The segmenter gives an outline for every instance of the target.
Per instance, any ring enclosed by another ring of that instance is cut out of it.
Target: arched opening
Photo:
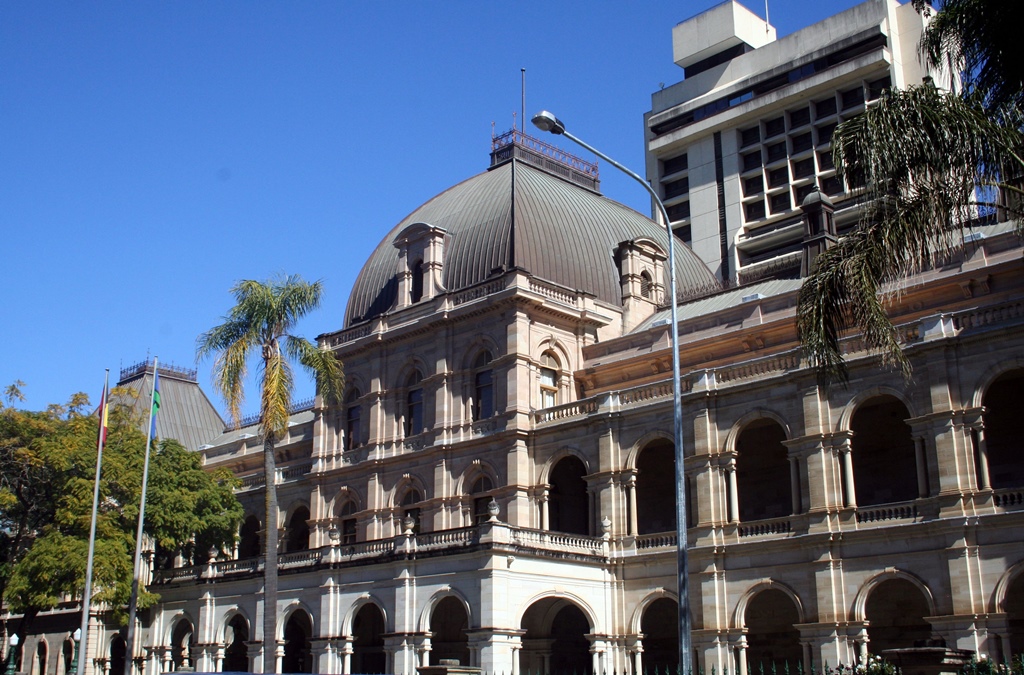
[[[224,658],[222,672],[249,672],[250,668],[246,643],[249,639],[249,625],[243,616],[235,614],[225,628],[225,637],[224,641],[225,647]]]
[[[406,413],[404,429],[405,436],[412,436],[424,432],[424,390],[420,384],[421,376],[418,372],[414,372],[409,378],[406,384],[407,389],[406,400]]]
[[[552,407],[558,404],[558,396],[560,363],[552,352],[544,352],[540,358],[539,381],[539,409]]]
[[[906,406],[898,399],[892,396],[880,396],[869,400],[858,407],[851,420],[852,440],[852,454],[856,499],[858,505],[866,506],[913,500],[918,496],[916,455],[910,427],[904,421],[910,416]]]
[[[790,515],[792,508],[790,473],[787,448],[782,443],[786,438],[784,428],[773,420],[764,418],[753,421],[743,428],[736,441],[736,472],[740,521],[750,521]]]
[[[352,544],[357,542],[357,521],[355,516],[356,510],[356,506],[355,502],[351,500],[347,500],[342,505],[338,512],[339,517],[341,544]]]
[[[424,291],[424,266],[422,260],[417,260],[414,264],[412,270],[411,286],[410,291],[410,299],[411,303],[417,303],[422,299]]]
[[[386,655],[384,649],[384,643],[385,623],[383,614],[379,607],[373,604],[364,604],[353,618],[352,637],[352,673],[374,675],[386,672]]]
[[[799,631],[794,627],[799,621],[799,610],[790,596],[778,589],[768,589],[758,592],[750,601],[745,612],[744,621],[747,628],[747,655],[748,673],[781,673],[786,672],[795,673],[802,662],[802,650],[799,640]]]
[[[676,525],[675,454],[673,444],[666,440],[656,440],[642,449],[637,460],[636,497],[638,534],[648,534],[675,531]]]
[[[588,516],[588,502],[587,485],[584,477],[586,469],[582,461],[573,455],[560,460],[552,469],[549,479],[549,528],[554,531],[585,535],[589,535]]]
[[[468,628],[468,616],[464,607],[456,598],[448,597],[441,600],[434,608],[430,620],[431,641],[430,664],[435,665],[440,664],[441,659],[455,659],[463,666],[470,666],[470,654],[468,644],[468,638],[466,632]]]
[[[493,370],[488,367],[493,358],[490,352],[485,350],[478,355],[474,363],[474,393],[472,411],[474,421],[490,418],[494,413]]]
[[[412,530],[414,534],[419,534],[420,530],[420,517],[421,509],[418,505],[422,500],[422,495],[416,488],[410,487],[405,493],[401,501],[402,511],[402,529],[404,531],[408,518],[412,520]]]
[[[1024,369],[1006,372],[991,384],[984,395],[983,404],[986,410],[984,417],[986,445],[991,487],[996,489],[1024,486],[1024,453],[1020,452],[1019,429],[1019,412],[1024,409]]]
[[[47,671],[47,659],[48,661],[47,646],[45,641],[41,640],[37,643],[36,654],[36,658],[34,666],[35,671],[35,675],[46,675]]]
[[[352,389],[346,397],[345,420],[345,431],[344,448],[346,451],[351,450],[361,445],[361,406],[359,402],[360,394],[357,389]]]
[[[592,629],[585,615],[577,606],[566,600],[558,598],[547,598],[533,603],[524,614],[520,627],[525,630],[520,658],[520,672],[537,672],[549,675],[588,675],[593,672],[588,635]]]
[[[489,505],[493,498],[489,493],[494,489],[493,483],[489,477],[485,475],[480,475],[474,482],[470,490],[473,500],[473,506],[474,522],[481,523],[489,520]]]
[[[867,599],[865,610],[865,617],[868,622],[869,649],[874,655],[888,649],[917,647],[931,636],[931,627],[924,617],[929,615],[927,599],[916,585],[905,579],[895,578],[883,581],[873,589]]]
[[[62,645],[61,653],[63,664],[63,672],[66,674],[70,672],[73,665],[74,646],[71,639],[66,639]]]
[[[306,611],[298,610],[291,614],[284,628],[284,654],[282,662],[282,673],[313,673],[313,664],[311,650],[312,622]]]
[[[309,549],[310,530],[308,523],[310,516],[309,509],[303,506],[296,508],[289,520],[286,531],[286,537],[285,548],[286,552],[304,551]]]
[[[642,642],[643,647],[642,660],[644,673],[661,673],[665,675],[673,675],[677,673],[679,660],[678,603],[668,598],[658,598],[645,609],[641,619],[641,631],[644,635]]]
[[[175,670],[177,670],[188,667],[192,667],[193,663],[192,658],[192,641],[194,630],[191,622],[186,619],[181,619],[176,624],[172,632],[171,645],[171,660]]]
[[[1003,655],[1003,662],[1008,662],[1011,655],[1017,656],[1024,655],[1024,574],[1018,574],[1007,588],[1004,604],[1004,610],[1007,618],[1010,647],[1011,653]]]
[[[254,515],[250,515],[245,518],[239,532],[239,538],[238,557],[241,559],[257,557],[261,555],[260,530],[261,528],[259,519]]]
[[[114,674],[123,673],[124,671],[127,648],[125,638],[119,633],[114,636],[111,640],[109,649],[110,661],[110,672]]]
[[[640,291],[643,298],[651,298],[651,290],[652,280],[650,275],[646,270],[640,273]]]

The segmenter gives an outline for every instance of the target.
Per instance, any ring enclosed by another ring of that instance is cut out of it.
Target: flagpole
[[[88,629],[91,611],[92,579],[93,566],[101,472],[102,454],[106,438],[109,397],[109,368],[106,369],[103,393],[101,398],[96,467],[88,548],[85,584],[82,600],[81,641],[79,647],[77,663],[77,675],[85,675],[86,650],[88,638]]]
[[[126,642],[126,655],[124,667],[124,675],[133,675],[133,664],[135,629],[141,567],[141,557],[150,453],[150,446],[154,431],[154,416],[158,398],[158,359],[154,356],[153,363],[153,372],[154,376],[150,404],[150,415],[145,448],[143,472],[134,561],[134,568],[130,600]]]

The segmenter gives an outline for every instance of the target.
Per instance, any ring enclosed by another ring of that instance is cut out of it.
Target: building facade
[[[352,288],[342,327],[318,337],[345,362],[348,388],[342,403],[318,402],[296,413],[277,451],[281,538],[279,606],[268,609],[262,602],[262,445],[253,425],[226,431],[199,447],[207,466],[233,469],[247,513],[235,548],[151,570],[160,605],[141,617],[139,669],[149,675],[191,667],[203,671],[260,671],[264,649],[274,649],[282,672],[413,674],[418,667],[455,662],[491,673],[639,673],[676,667],[676,507],[666,266],[678,273],[690,592],[683,605],[692,618],[695,665],[746,675],[767,667],[849,664],[889,649],[938,644],[1003,658],[1024,651],[1024,469],[1016,418],[1024,401],[1024,267],[1013,224],[978,221],[961,256],[937,261],[891,294],[889,306],[915,372],[912,382],[883,367],[854,334],[843,341],[851,376],[847,386],[822,387],[801,351],[795,324],[800,262],[812,259],[818,244],[804,232],[801,189],[812,183],[836,201],[817,200],[824,216],[846,224],[857,187],[830,185],[825,160],[829,124],[868,103],[876,89],[918,80],[909,58],[921,23],[907,6],[871,1],[782,40],[730,2],[675,28],[680,46],[700,32],[708,45],[676,54],[687,80],[657,94],[648,123],[648,171],[673,205],[695,204],[673,227],[693,244],[668,257],[667,233],[658,223],[600,195],[597,167],[517,131],[494,139],[488,168],[420,206],[383,237]],[[92,673],[120,672],[124,640],[96,616],[89,657]],[[278,613],[278,634],[268,641],[259,632],[265,610]],[[725,14],[741,39],[722,37],[718,28]],[[761,163],[740,169],[747,148],[755,146]],[[786,190],[771,186],[777,168],[787,167]],[[785,80],[778,86],[756,85],[768,72]],[[761,193],[743,191],[755,173],[762,181]],[[774,209],[775,189],[790,200]],[[29,636],[26,655],[41,642]]]

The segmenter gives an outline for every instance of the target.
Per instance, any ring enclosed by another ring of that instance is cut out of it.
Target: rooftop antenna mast
[[[765,0],[765,18],[766,34],[770,32],[769,13],[768,4],[768,0]]]
[[[526,69],[521,67],[521,114],[521,118],[523,121],[523,127],[522,131],[525,132],[525,124],[526,116],[525,112],[526,108]]]

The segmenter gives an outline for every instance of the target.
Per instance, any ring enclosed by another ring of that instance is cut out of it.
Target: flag
[[[154,369],[154,378],[152,404],[151,415],[151,425],[150,434],[151,438],[156,438],[156,429],[157,413],[161,404],[161,400],[158,371]]]
[[[102,393],[98,414],[99,416],[99,434],[98,443],[101,447],[105,443],[108,429],[108,391],[106,383]]]

